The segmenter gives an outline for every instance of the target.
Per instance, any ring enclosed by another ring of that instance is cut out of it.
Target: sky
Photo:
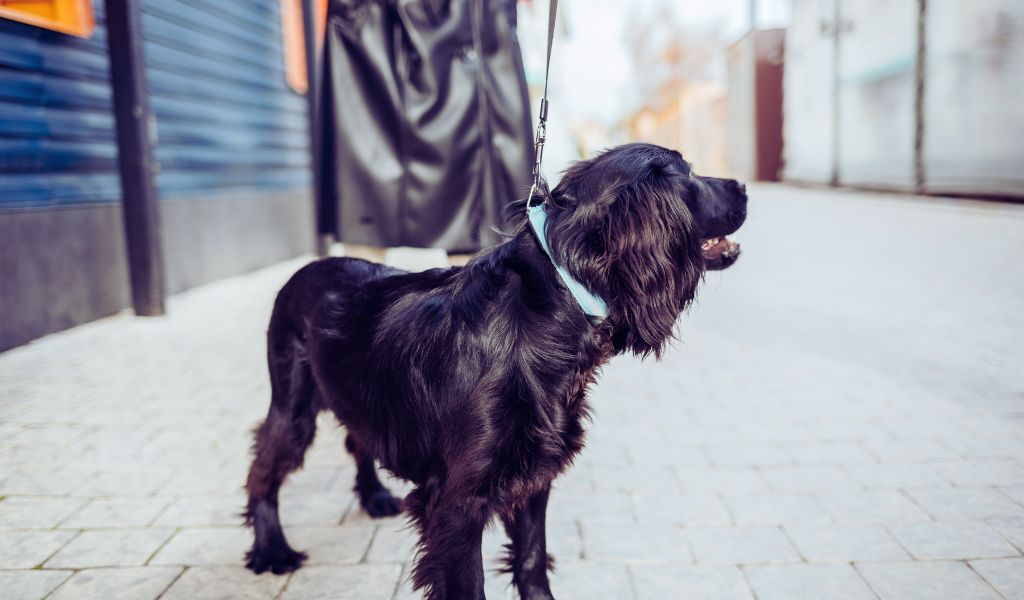
[[[566,22],[567,35],[557,41],[554,50],[559,59],[558,70],[553,73],[552,94],[557,93],[576,119],[591,119],[611,124],[615,122],[635,99],[631,96],[633,72],[624,37],[624,27],[632,13],[649,14],[662,10],[670,10],[677,21],[686,27],[717,29],[728,40],[738,39],[749,27],[748,0],[560,0],[558,17]],[[536,19],[520,25],[520,38],[523,43],[529,69],[543,64],[547,10],[547,0],[533,0]],[[764,27],[784,26],[788,21],[789,0],[758,0],[758,25]]]

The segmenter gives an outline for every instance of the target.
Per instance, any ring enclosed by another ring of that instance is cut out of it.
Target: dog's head
[[[548,235],[556,260],[608,303],[617,348],[641,355],[659,354],[672,335],[675,322],[693,297],[705,269],[723,269],[734,263],[740,254],[739,245],[726,238],[741,226],[746,216],[746,188],[733,180],[700,177],[693,173],[679,152],[648,144],[629,144],[610,149],[593,158],[572,165],[548,198]]]

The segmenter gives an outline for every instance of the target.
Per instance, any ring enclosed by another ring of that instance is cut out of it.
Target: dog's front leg
[[[550,486],[545,486],[542,490],[530,496],[525,503],[510,515],[503,518],[507,533],[511,541],[507,567],[513,576],[513,582],[517,589],[522,600],[552,600],[548,577],[548,572],[553,562],[546,550],[545,523]]]
[[[483,501],[441,497],[426,515],[419,512],[420,505],[415,500],[410,507],[410,515],[421,530],[420,553],[414,569],[413,578],[415,588],[424,590],[426,600],[485,600],[483,563],[481,550],[482,534],[488,518]],[[411,497],[418,496],[415,490]]]

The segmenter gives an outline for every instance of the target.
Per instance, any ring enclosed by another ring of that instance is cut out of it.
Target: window
[[[308,89],[308,78],[305,51],[305,39],[302,6],[304,0],[281,0],[282,26],[287,81],[289,86],[298,93],[305,93]],[[316,21],[318,33],[321,42],[326,22],[327,0],[314,0],[314,4],[317,10]]]
[[[95,25],[92,0],[0,0],[0,17],[80,37],[89,37],[93,32]]]

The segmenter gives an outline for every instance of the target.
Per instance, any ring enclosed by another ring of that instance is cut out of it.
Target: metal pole
[[[153,141],[155,126],[149,107],[138,0],[105,0],[108,47],[118,143],[118,158],[122,191],[122,200],[133,306],[137,315],[155,316],[164,314],[166,293],[158,198],[155,179],[156,164],[153,155]]]
[[[757,20],[758,0],[748,0],[748,4],[749,26],[750,30],[756,29],[757,24]]]
[[[832,137],[832,160],[830,182],[831,186],[838,186],[840,182],[840,159],[839,155],[841,150],[840,133],[841,89],[840,83],[841,53],[841,36],[844,30],[843,20],[843,14],[841,10],[841,0],[834,0],[833,15],[834,21],[832,47],[832,79],[831,83],[832,119],[831,125]]]
[[[914,107],[915,117],[914,152],[914,176],[915,192],[922,195],[925,191],[926,173],[924,159],[925,127],[925,96],[926,84],[927,34],[927,0],[918,0],[917,45],[917,55],[915,69],[915,103]]]
[[[307,107],[309,126],[309,143],[312,173],[311,173],[313,205],[315,218],[316,252],[318,256],[326,256],[329,252],[333,237],[331,233],[334,229],[334,223],[327,223],[325,218],[326,210],[320,206],[321,198],[321,186],[319,142],[319,120],[317,114],[319,94],[319,79],[318,40],[319,34],[317,12],[319,3],[312,0],[301,0],[302,10],[308,86],[307,93]]]

